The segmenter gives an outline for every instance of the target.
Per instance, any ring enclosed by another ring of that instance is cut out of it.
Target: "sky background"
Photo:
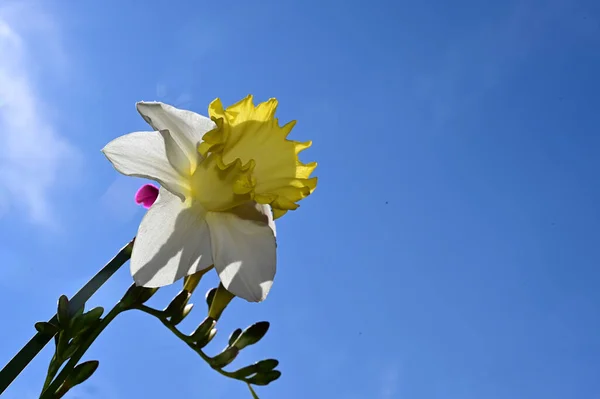
[[[261,398],[418,399],[596,399],[600,397],[600,187],[598,183],[600,140],[600,3],[591,0],[455,1],[355,1],[329,0],[229,2],[179,1],[0,1],[0,8],[0,301],[2,308],[0,363],[5,364],[34,333],[33,323],[53,316],[59,294],[72,295],[133,237],[145,210],[132,202],[142,180],[120,176],[99,151],[109,140],[129,132],[149,129],[133,106],[139,100],[158,100],[205,114],[210,101],[218,96],[228,105],[251,93],[259,100],[278,97],[280,121],[299,120],[292,137],[315,142],[302,156],[304,161],[318,161],[319,186],[312,196],[278,222],[278,272],[271,294],[262,305],[236,301],[227,309],[210,352],[220,351],[232,329],[268,319],[273,326],[262,342],[244,351],[235,367],[273,356],[281,360],[282,379],[257,391]],[[85,359],[100,359],[100,367],[92,379],[68,393],[67,398],[251,398],[244,384],[219,376],[153,318],[133,312],[120,316],[93,345]],[[38,395],[53,348],[48,347],[2,396],[8,399],[33,399]],[[111,308],[132,281],[126,266],[89,303]],[[205,315],[203,294],[218,281],[212,272],[194,296],[198,306],[181,326],[189,332]],[[150,304],[161,307],[182,287],[178,284],[159,292]]]

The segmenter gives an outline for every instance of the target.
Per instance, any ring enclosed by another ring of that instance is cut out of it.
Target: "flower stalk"
[[[73,371],[78,367],[78,363],[89,348],[102,332],[119,314],[128,309],[123,306],[120,301],[100,322],[91,332],[85,336],[85,340],[78,346],[74,353],[70,356],[69,360],[58,375],[42,392],[40,399],[51,399],[60,398],[66,394],[71,387],[77,384],[72,384],[69,377],[73,376]],[[58,346],[57,353],[58,355]]]
[[[59,300],[57,314],[47,322],[36,322],[37,335],[0,371],[0,395],[54,336],[55,352],[50,362],[40,399],[62,398],[71,388],[90,378],[100,364],[97,360],[79,362],[96,339],[120,313],[136,309],[154,317],[201,357],[210,367],[222,375],[246,383],[253,398],[258,398],[253,386],[267,385],[281,376],[276,359],[266,359],[234,371],[223,370],[248,346],[259,343],[271,325],[264,321],[232,332],[225,348],[213,357],[202,350],[215,336],[217,323],[229,303],[236,297],[252,302],[260,302],[266,299],[274,280],[277,260],[275,220],[299,207],[298,202],[310,195],[316,188],[318,178],[310,176],[318,164],[300,162],[299,153],[311,146],[311,142],[297,142],[287,138],[296,121],[281,125],[275,115],[278,100],[272,99],[255,105],[250,95],[225,109],[218,98],[209,105],[207,117],[161,103],[137,103],[138,111],[153,131],[131,133],[112,140],[102,150],[115,169],[124,175],[148,178],[161,186],[145,185],[136,194],[136,202],[148,209],[138,229],[138,235],[70,300],[64,294]],[[103,307],[84,312],[84,304],[128,259],[135,283],[105,317]],[[208,315],[190,335],[185,334],[176,327],[192,312],[191,298],[203,275],[214,268],[221,283],[207,293]],[[162,311],[145,304],[160,287],[170,285],[183,278],[183,288]]]
[[[280,363],[274,359],[266,359],[232,372],[222,369],[232,362],[242,349],[259,341],[266,333],[269,327],[269,322],[259,322],[242,331],[238,329],[232,335],[226,348],[219,354],[213,357],[206,354],[202,348],[208,344],[206,337],[202,337],[195,333],[188,335],[180,331],[169,319],[169,315],[164,311],[157,310],[142,304],[135,308],[157,319],[170,331],[196,353],[214,370],[223,376],[243,382],[249,386],[253,398],[259,398],[251,385],[267,385],[280,377],[281,372],[274,370]],[[204,329],[205,334],[209,334],[209,342],[215,335],[209,333],[216,330],[212,329]],[[214,326],[215,322],[209,316],[207,320],[213,321],[210,325]],[[204,321],[196,331],[201,331]]]
[[[0,394],[2,394],[14,380],[52,339],[58,331],[39,331],[30,340],[0,371]],[[111,278],[114,273],[118,270],[130,259],[134,241],[134,238],[118,252],[116,256],[112,259],[91,279],[77,292],[69,302],[69,311],[73,314],[82,309],[84,305],[99,288]],[[57,322],[57,315],[54,315],[47,323],[55,325]]]
[[[192,334],[187,335],[176,327],[190,312],[194,305],[189,302],[205,271],[190,276],[184,280],[184,289],[178,293],[164,310],[155,309],[145,304],[159,288],[141,287],[133,284],[121,299],[106,316],[101,317],[104,310],[98,307],[84,313],[84,306],[75,311],[71,311],[74,307],[72,302],[64,294],[58,301],[57,316],[50,321],[36,323],[36,329],[41,333],[55,338],[55,352],[50,362],[40,399],[53,399],[62,398],[70,389],[90,378],[100,364],[96,359],[79,363],[87,351],[108,325],[121,313],[135,309],[143,312],[157,319],[177,337],[193,350],[214,370],[226,377],[240,381],[248,385],[253,398],[258,397],[251,385],[266,385],[280,377],[281,373],[275,369],[279,363],[276,359],[267,359],[231,372],[223,369],[234,361],[241,350],[260,341],[269,329],[269,322],[258,322],[244,330],[236,329],[231,335],[226,348],[214,356],[208,355],[203,349],[216,335],[216,323],[234,296],[221,285],[210,290],[206,296],[208,315]]]

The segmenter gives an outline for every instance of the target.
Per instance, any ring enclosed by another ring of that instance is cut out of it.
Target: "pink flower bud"
[[[159,191],[158,187],[151,184],[146,184],[140,188],[137,192],[135,196],[135,200],[137,204],[141,204],[147,209],[151,207],[156,200],[158,196]]]

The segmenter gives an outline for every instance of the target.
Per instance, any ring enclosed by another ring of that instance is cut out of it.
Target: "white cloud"
[[[0,203],[9,205],[10,209],[26,214],[29,220],[38,224],[52,225],[55,221],[52,201],[53,187],[66,166],[79,161],[79,152],[53,125],[47,111],[50,101],[41,97],[39,87],[36,83],[39,72],[49,73],[58,66],[64,63],[64,54],[61,50],[60,38],[53,20],[31,4],[10,2],[0,5],[0,194]],[[43,79],[53,78],[44,74]]]

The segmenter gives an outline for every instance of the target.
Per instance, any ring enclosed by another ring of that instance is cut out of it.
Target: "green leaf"
[[[235,342],[242,332],[243,331],[239,328],[232,332],[229,338],[228,343],[229,346],[232,346],[234,342]]]
[[[53,336],[59,331],[58,327],[51,323],[45,322],[39,322],[34,325],[36,330],[41,333],[49,336]]]
[[[267,332],[270,326],[269,322],[263,321],[254,324],[244,330],[233,344],[236,347],[240,350],[248,346],[256,343],[262,339]]]
[[[67,328],[69,325],[70,317],[69,304],[69,300],[65,295],[61,295],[58,301],[57,316],[59,325],[63,328]]]
[[[226,366],[232,362],[236,357],[239,353],[238,349],[234,347],[229,347],[222,352],[218,355],[209,360],[209,364],[214,368],[220,369]]]
[[[265,373],[261,373],[247,379],[246,381],[251,384],[262,386],[267,385],[272,382],[276,380],[281,376],[281,372],[277,370],[273,370]]]
[[[250,391],[252,395],[253,399],[259,399],[259,398],[254,390],[250,384],[247,384]]]
[[[80,364],[76,366],[73,370],[71,375],[68,379],[70,386],[74,386],[80,384],[89,378],[95,372],[99,365],[99,361],[93,360],[92,361],[88,361]]]

